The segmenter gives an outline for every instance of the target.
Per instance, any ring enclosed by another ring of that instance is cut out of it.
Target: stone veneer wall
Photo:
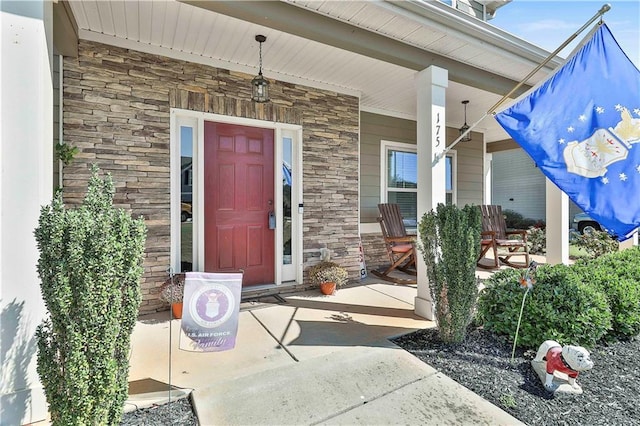
[[[358,163],[359,101],[356,97],[272,80],[271,91],[272,103],[257,104],[250,101],[250,75],[225,70],[87,41],[80,41],[78,58],[64,58],[64,141],[81,149],[73,162],[64,169],[65,202],[70,205],[79,203],[84,196],[91,164],[97,164],[103,172],[111,172],[116,186],[115,204],[145,218],[148,229],[142,284],[142,313],[164,309],[165,305],[158,298],[159,287],[166,277],[170,259],[170,108],[177,108],[302,125],[303,131],[303,189],[304,215],[303,219],[305,268],[316,261],[318,247],[329,247],[333,259],[348,268],[351,280],[359,277],[358,253]]]
[[[373,269],[378,269],[389,266],[390,262],[387,252],[384,245],[384,240],[381,233],[365,233],[361,234],[361,238],[366,266],[369,271]]]

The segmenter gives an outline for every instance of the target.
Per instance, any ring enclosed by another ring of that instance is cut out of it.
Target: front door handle
[[[269,211],[268,216],[268,223],[269,229],[273,230],[276,229],[276,219],[275,212],[273,211]]]

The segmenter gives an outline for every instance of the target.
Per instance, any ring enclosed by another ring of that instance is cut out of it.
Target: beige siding
[[[416,126],[414,121],[385,116],[366,112],[361,112],[361,145],[360,168],[361,172],[360,203],[361,223],[375,223],[378,215],[377,205],[380,201],[380,183],[381,179],[380,172],[380,145],[382,140],[415,144],[416,138]]]
[[[503,210],[513,210],[528,218],[544,220],[546,215],[545,208],[545,178],[533,161],[522,149],[504,151],[493,153],[492,164],[493,173],[492,190],[492,199],[494,204],[502,205]]]
[[[527,218],[546,221],[546,178],[525,151],[520,148],[493,153],[492,166],[493,177],[492,186],[492,199],[494,204],[501,205],[505,209],[516,211]],[[569,219],[572,220],[573,216],[582,210],[570,200],[569,205]],[[570,221],[570,226],[574,225]]]
[[[380,167],[381,162],[380,153],[381,140],[416,144],[416,121],[395,118],[366,112],[361,112],[360,163],[360,223],[375,223],[378,216],[377,205],[380,201],[381,184]],[[457,205],[462,206],[469,204],[482,205],[483,195],[483,151],[482,134],[472,131],[472,141],[458,143],[455,148],[457,159]],[[366,264],[368,268],[372,269],[388,263],[381,235],[376,233],[361,235]],[[459,134],[457,129],[447,128],[447,144],[451,144]]]
[[[378,215],[377,205],[380,201],[380,166],[381,162],[380,153],[380,145],[382,140],[415,144],[416,138],[416,121],[395,118],[366,112],[361,112],[361,141],[360,170],[361,176],[360,199],[361,223],[374,223]],[[458,143],[454,149],[457,153],[457,204],[461,206],[468,204],[481,205],[483,198],[483,167],[482,134],[472,131],[472,141]],[[447,128],[447,144],[452,143],[458,135],[457,129]]]
[[[468,142],[460,142],[453,148],[457,153],[457,205],[461,207],[467,204],[472,205],[481,205],[483,200],[483,153],[482,134],[478,133],[472,132],[472,140]],[[459,134],[457,129],[447,128],[447,144],[452,143]]]

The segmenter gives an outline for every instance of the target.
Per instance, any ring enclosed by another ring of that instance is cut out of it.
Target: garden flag
[[[510,107],[496,114],[497,121],[532,158],[543,173],[607,231],[621,241],[629,238],[640,224],[640,73],[622,50],[605,24],[600,24],[592,36],[563,66],[544,82],[534,88]]]
[[[234,348],[238,329],[239,310],[241,295],[242,273],[212,273],[186,272],[185,277],[185,284],[183,301],[182,332],[180,338],[180,349],[199,352],[226,351]]]

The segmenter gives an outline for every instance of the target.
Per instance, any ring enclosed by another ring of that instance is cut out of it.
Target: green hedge
[[[598,340],[614,340],[631,338],[640,334],[640,248],[636,247],[619,252],[612,253],[593,259],[585,259],[570,267],[560,265],[539,267],[537,274],[537,282],[528,296],[524,311],[518,345],[533,348],[546,339],[554,339],[560,342],[590,346]],[[486,282],[486,288],[481,292],[476,319],[488,329],[513,338],[524,290],[519,287],[518,281],[522,271],[509,269],[498,272]]]
[[[476,206],[467,205],[461,209],[454,205],[438,204],[435,210],[425,213],[419,222],[420,250],[423,256],[432,299],[435,303],[435,312],[440,338],[445,342],[450,343],[464,341],[467,327],[472,320],[474,308],[478,293],[478,280],[475,275],[476,264],[480,248],[481,216],[480,209]]]
[[[591,260],[584,260],[578,263],[572,268],[581,280],[594,286],[606,295],[613,317],[612,331],[606,336],[608,340],[633,337],[640,333],[640,248],[635,248],[613,253]]]
[[[544,228],[545,222],[529,218],[526,218],[521,214],[512,210],[506,209],[502,211],[505,217],[505,221],[507,228],[516,229],[523,229],[525,230],[533,226],[540,228]]]
[[[604,336],[611,327],[612,315],[604,293],[583,281],[570,267],[563,265],[544,266],[538,267],[533,288],[528,294],[524,309],[517,344],[521,347],[535,349],[545,340],[552,339],[564,344],[572,344],[591,347]],[[498,272],[485,282],[485,287],[480,293],[476,319],[487,329],[500,335],[504,335],[513,340],[525,290],[518,284],[523,270],[507,269]]]
[[[133,219],[130,214],[113,206],[114,185],[109,175],[102,180],[94,166],[83,205],[67,210],[59,193],[49,206],[42,207],[35,235],[40,255],[37,266],[43,299],[49,314],[36,331],[38,348],[37,369],[49,407],[52,425],[119,425],[128,391],[130,337],[137,318],[141,298],[140,287],[146,230],[143,218]]]

